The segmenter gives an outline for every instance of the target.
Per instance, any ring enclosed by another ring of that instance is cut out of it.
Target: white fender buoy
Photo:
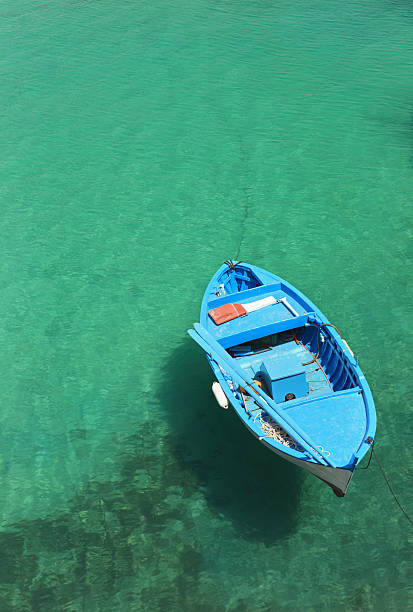
[[[220,384],[216,380],[212,385],[212,390],[216,400],[220,407],[225,408],[223,409],[228,409],[229,403],[229,402]]]

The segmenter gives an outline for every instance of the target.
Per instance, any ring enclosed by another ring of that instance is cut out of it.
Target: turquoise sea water
[[[234,0],[70,1],[4,0],[1,9],[2,138],[0,231],[1,257],[1,401],[0,610],[88,612],[121,610],[227,612],[338,611],[349,612],[409,610],[413,602],[412,531],[388,492],[376,464],[356,474],[345,500],[337,499],[323,483],[278,459],[249,435],[233,412],[219,410],[210,391],[212,375],[202,354],[184,333],[198,317],[202,293],[213,272],[228,257],[249,261],[285,277],[309,296],[340,329],[358,356],[374,394],[378,415],[376,451],[404,507],[413,514],[410,462],[413,382],[411,371],[413,296],[412,200],[413,188],[413,8],[403,0],[280,2]]]

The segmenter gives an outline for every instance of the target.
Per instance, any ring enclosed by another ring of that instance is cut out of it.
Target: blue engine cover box
[[[281,403],[285,401],[285,396],[289,393],[293,393],[297,398],[307,395],[309,391],[309,387],[303,366],[295,354],[290,355],[284,355],[283,358],[275,359],[271,359],[261,364],[260,370],[267,387],[271,392],[275,403]]]

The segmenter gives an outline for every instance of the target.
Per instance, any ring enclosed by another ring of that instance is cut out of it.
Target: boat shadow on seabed
[[[295,530],[298,519],[300,491],[305,475],[299,469],[275,456],[250,435],[237,417],[231,405],[227,411],[219,407],[211,391],[211,385],[214,379],[203,355],[191,346],[190,341],[184,341],[172,354],[165,367],[165,380],[161,381],[159,398],[167,416],[171,433],[171,449],[182,468],[193,472],[195,484],[202,489],[210,509],[227,517],[244,538],[258,540],[268,544],[291,535]]]

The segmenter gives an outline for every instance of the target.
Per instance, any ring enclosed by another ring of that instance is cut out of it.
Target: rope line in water
[[[372,452],[381,472],[390,491],[393,497],[400,509],[406,517],[411,524],[413,524],[412,520],[408,514],[401,505],[388,480],[380,463],[379,459],[378,459],[374,449],[374,443],[372,447]]]
[[[242,261],[234,262],[233,260],[229,259],[225,261],[224,264],[227,265],[230,270],[234,270],[239,264],[243,263]]]
[[[369,466],[371,461],[373,449],[374,448],[375,440],[372,441],[372,442],[370,454],[369,459],[367,465],[368,466],[364,466],[357,469],[362,470],[368,469]],[[369,441],[368,439],[367,441]]]

